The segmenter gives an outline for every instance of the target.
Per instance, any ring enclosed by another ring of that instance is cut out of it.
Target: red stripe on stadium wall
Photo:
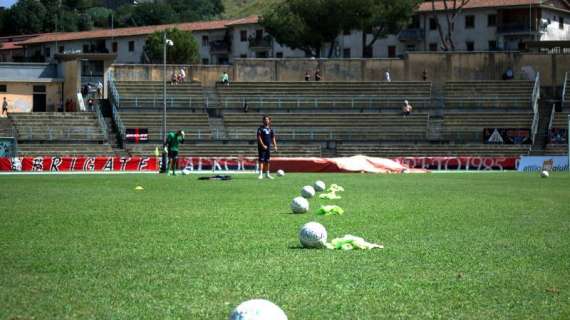
[[[273,170],[283,169],[287,172],[356,172],[367,171],[371,168],[378,170],[373,172],[401,172],[401,164],[410,169],[427,170],[469,170],[474,171],[497,170],[516,170],[519,161],[519,157],[409,157],[393,158],[398,167],[382,164],[382,158],[363,158],[353,166],[350,158],[335,159],[319,158],[275,158],[271,160],[271,166]],[[131,158],[111,157],[25,157],[21,158],[0,158],[0,171],[54,172],[129,171],[157,171],[160,165],[159,159],[152,157],[135,157]],[[257,169],[257,160],[253,158],[236,158],[184,157],[179,159],[179,169],[185,168],[191,171],[249,171]]]
[[[82,172],[107,171],[157,171],[159,166],[157,158],[153,157],[135,157],[131,158],[111,157],[25,157],[21,158],[0,158],[0,171],[14,171],[37,172],[71,172],[75,171]]]

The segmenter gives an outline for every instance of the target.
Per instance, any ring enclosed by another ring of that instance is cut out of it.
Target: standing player
[[[272,144],[276,152],[278,150],[275,136],[272,128],[271,127],[271,117],[267,116],[263,116],[263,125],[259,127],[257,131],[258,153],[258,159],[259,163],[260,171],[258,179],[263,179],[263,173],[265,167],[266,172],[265,176],[269,179],[274,179],[270,174],[270,151]]]
[[[177,168],[177,160],[179,148],[179,144],[184,142],[184,138],[185,134],[183,130],[180,130],[176,132],[170,132],[168,133],[166,142],[164,147],[168,154],[169,166],[172,172],[172,175],[176,175],[175,171]],[[169,170],[168,171],[168,168],[166,169],[167,175]]]

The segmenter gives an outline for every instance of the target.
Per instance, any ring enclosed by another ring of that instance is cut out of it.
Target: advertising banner
[[[132,143],[138,144],[139,143],[147,143],[149,140],[148,129],[146,128],[128,128],[126,129],[125,130],[125,134],[127,142]]]
[[[132,171],[158,171],[158,160],[154,157],[136,157],[132,158],[112,157],[24,157],[20,158],[16,157],[14,158],[0,158],[0,171],[31,172],[77,172]]]
[[[483,132],[484,139],[484,143],[491,144],[531,144],[530,129],[522,128],[485,128]]]
[[[541,171],[545,165],[551,167],[551,171],[564,171],[568,170],[569,166],[568,160],[568,156],[522,156],[520,162],[518,166],[518,171],[522,172],[526,172]],[[545,168],[546,171],[549,168]]]

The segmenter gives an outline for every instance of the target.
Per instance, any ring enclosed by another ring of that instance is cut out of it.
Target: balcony
[[[217,41],[212,41],[209,43],[210,51],[211,54],[226,54],[230,52],[231,50],[231,43],[228,42],[223,40],[215,40]]]
[[[265,37],[259,38],[255,37],[251,37],[248,39],[249,43],[249,48],[253,50],[267,50],[272,48],[272,44],[273,40],[271,36],[267,35]]]
[[[398,35],[398,40],[402,42],[418,42],[422,40],[423,40],[425,33],[423,29],[415,28],[408,28],[410,29],[405,29],[401,31]]]
[[[528,22],[524,23],[516,23],[502,24],[497,26],[497,33],[500,34],[525,34],[532,33],[536,32],[536,28],[530,26]]]

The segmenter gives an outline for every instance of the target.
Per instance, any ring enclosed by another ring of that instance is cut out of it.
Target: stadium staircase
[[[9,117],[14,125],[18,143],[18,150],[19,156],[105,156],[114,154],[107,140],[107,138],[99,122],[95,112],[73,112],[71,113],[11,113]]]
[[[4,118],[0,118],[0,137],[14,137],[15,133],[12,123],[8,117]]]

